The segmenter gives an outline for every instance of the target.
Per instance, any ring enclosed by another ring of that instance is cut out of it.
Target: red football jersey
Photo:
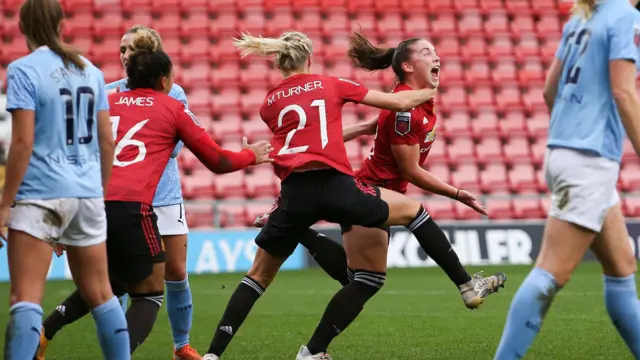
[[[275,149],[272,155],[276,175],[283,180],[295,169],[310,163],[321,163],[351,176],[353,171],[347,157],[342,134],[342,107],[347,102],[359,103],[368,92],[367,88],[348,80],[313,74],[298,74],[284,80],[268,93],[260,109],[260,116],[273,133],[272,145]]]
[[[243,168],[255,162],[255,155],[249,149],[237,153],[221,149],[209,136],[205,129],[199,124],[192,113],[180,102],[163,93],[148,89],[137,89],[131,91],[111,94],[109,98],[112,129],[116,144],[111,178],[108,187],[106,200],[139,202],[151,204],[159,181],[176,144],[180,140],[211,170],[218,173],[229,172]]]
[[[381,186],[402,193],[406,191],[408,181],[404,180],[391,150],[391,146],[405,144],[409,145],[420,144],[420,166],[424,163],[435,139],[436,115],[434,101],[431,100],[407,112],[395,112],[384,110],[379,113],[378,125],[373,147],[368,158],[364,162],[360,170],[356,173],[356,177],[366,183]],[[401,83],[394,87],[393,92],[412,90],[409,86]]]

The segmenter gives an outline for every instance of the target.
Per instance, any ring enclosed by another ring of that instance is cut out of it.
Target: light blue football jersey
[[[591,152],[603,157],[617,161],[621,160],[623,142],[626,135],[613,97],[610,83],[609,64],[612,60],[623,59],[635,62],[638,67],[639,54],[638,45],[640,38],[640,13],[626,0],[603,0],[598,3],[591,18],[586,20],[574,15],[564,27],[562,39],[555,56],[564,62],[557,95],[551,117],[548,144],[549,148],[560,147]]]
[[[59,56],[46,47],[41,47],[30,54],[11,63],[7,70],[7,111],[28,110],[35,111],[35,128],[33,152],[25,175],[15,200],[69,198],[103,198],[100,155],[97,130],[97,115],[99,111],[110,110],[106,94],[103,73],[87,60],[83,58],[87,65],[84,70],[80,70],[71,64],[68,70]]]
[[[180,140],[174,149],[170,159],[164,171],[156,191],[152,206],[157,207],[179,204],[183,203],[179,170],[176,158],[184,144]],[[168,95],[177,100],[183,103],[186,108],[188,108],[188,104],[185,92],[179,85],[174,84]],[[126,79],[122,79],[106,85],[107,91],[117,88],[121,91],[128,91],[126,84]]]

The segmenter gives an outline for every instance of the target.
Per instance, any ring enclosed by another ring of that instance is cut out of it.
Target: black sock
[[[349,268],[347,268],[347,277],[349,282],[350,282],[354,280],[355,273],[353,269]]]
[[[415,219],[406,227],[414,234],[425,253],[437,263],[457,286],[467,283],[471,280],[470,276],[462,265],[456,253],[444,233],[426,211],[422,206]]]
[[[163,302],[163,292],[153,292],[155,293],[138,294],[134,295],[130,293],[131,304],[126,312],[126,316],[130,339],[130,350],[132,354],[137,347],[141,345],[148,336],[153,328],[157,317],[158,312]]]
[[[314,355],[326,351],[332,340],[347,328],[350,323],[359,315],[367,301],[377,293],[384,284],[387,274],[360,270],[355,270],[354,280],[340,290],[332,299],[329,303],[321,319],[319,324],[307,345],[308,350]]]
[[[347,262],[346,253],[343,247],[336,242],[322,234],[310,228],[307,233],[299,240],[300,244],[307,248],[311,255],[325,272],[343,285],[349,284],[349,280],[347,276]]]
[[[44,320],[43,325],[45,338],[51,340],[59,330],[60,330],[65,326],[78,320],[89,313],[89,309],[78,290],[76,290]]]
[[[220,357],[248,315],[255,303],[264,292],[264,288],[249,276],[245,276],[232,295],[223,316],[218,325],[207,353]]]

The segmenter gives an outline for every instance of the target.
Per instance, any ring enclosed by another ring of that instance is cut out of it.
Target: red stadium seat
[[[329,43],[325,44],[324,49],[324,54],[328,60],[339,59],[343,59],[348,50],[349,46],[349,37],[346,35],[337,35],[332,37]]]
[[[457,169],[452,175],[452,182],[455,187],[465,189],[471,191],[476,191],[480,189],[479,176],[479,172],[477,166],[474,164],[461,164]]]
[[[213,193],[213,183],[214,175],[210,171],[206,169],[201,169],[203,170],[195,171],[192,175],[183,177],[182,181],[184,185],[183,189],[186,197],[187,196],[190,198],[212,198],[214,194]]]
[[[539,198],[513,198],[514,215],[515,219],[539,219],[544,217],[544,213],[541,206]]]
[[[148,27],[152,27],[157,29],[153,24],[153,18],[150,12],[141,12],[132,14],[130,18],[125,18],[123,21],[123,28],[126,32],[131,28],[136,25],[143,25]],[[162,36],[161,32],[158,33]]]
[[[505,3],[506,7],[509,12],[514,15],[530,16],[531,12],[531,7],[528,0],[511,0],[506,2]]]
[[[214,176],[213,180],[214,190],[214,194],[216,198],[242,197],[245,197],[245,189],[244,185],[245,181],[245,177],[244,172],[240,171],[235,172],[226,174],[218,174]]]
[[[491,219],[513,219],[513,206],[511,200],[508,198],[497,198],[489,197],[485,202],[485,206],[488,212],[488,217]]]
[[[477,61],[473,61],[468,68],[464,71],[464,75],[465,81],[469,84],[474,84],[475,86],[482,85],[488,85],[490,82],[490,75],[491,71],[489,65],[486,61],[479,60]],[[448,64],[446,64],[446,65],[448,69]]]
[[[531,145],[532,159],[536,165],[540,166],[542,163],[544,159],[547,147],[547,143],[546,139],[539,139],[536,141]]]
[[[507,193],[509,189],[507,179],[507,172],[505,167],[503,164],[493,163],[480,172],[480,187],[483,193]]]
[[[493,107],[494,103],[494,97],[493,90],[488,86],[477,86],[470,95],[468,99],[468,104],[472,110],[477,110],[481,108],[489,108]]]
[[[620,179],[622,186],[622,190],[631,192],[636,190],[636,189],[640,188],[640,164],[628,163],[630,164],[624,164],[620,173]]]
[[[352,14],[349,23],[349,31],[353,32],[357,31],[362,33],[365,37],[371,38],[377,36],[377,17],[374,11],[369,9],[365,10],[364,9],[353,15]]]
[[[522,111],[516,110],[510,110],[505,113],[504,118],[500,120],[498,125],[500,133],[502,137],[507,138],[514,136],[523,136],[527,134],[525,122],[525,117]]]
[[[215,211],[216,209],[216,213],[219,217],[220,222],[223,227],[237,226],[244,226],[246,222],[247,215],[243,204],[235,203],[225,203],[221,202],[216,204]]]
[[[476,138],[482,138],[488,136],[498,136],[498,119],[496,113],[491,109],[486,109],[479,112],[477,118],[471,121],[473,136]]]
[[[246,225],[251,227],[256,218],[270,212],[273,206],[273,203],[265,202],[252,202],[246,205]]]
[[[501,111],[506,111],[515,109],[517,110],[523,108],[522,104],[521,93],[519,89],[516,86],[507,84],[501,87],[498,91],[496,95],[496,104],[497,108]]]
[[[526,137],[516,137],[514,136],[509,138],[503,148],[505,155],[506,162],[511,165],[522,164],[528,164],[532,161],[531,157],[529,141]]]
[[[101,18],[93,20],[93,32],[95,36],[104,38],[105,37],[109,37],[111,36],[118,37],[122,36],[123,30],[123,19],[122,15],[118,13],[111,14],[107,13]]]
[[[497,163],[504,163],[504,156],[502,152],[501,140],[497,137],[482,137],[478,143],[475,147],[475,152],[478,162],[482,164]]]
[[[442,84],[447,84],[448,86],[459,85],[463,81],[464,77],[464,71],[462,63],[459,59],[453,58],[449,59],[446,59],[446,69],[440,73],[440,79]]]
[[[426,14],[419,12],[409,13],[406,17],[403,22],[405,35],[409,37],[424,36],[424,34],[427,34],[430,29],[430,23],[428,18]]]
[[[350,0],[348,1],[347,2],[347,8],[349,12],[356,12],[360,10],[361,9],[366,9],[373,8],[376,1],[374,0]]]
[[[459,86],[450,86],[452,87],[447,87],[447,89],[441,92],[439,95],[438,103],[445,109],[451,109],[449,110],[458,109],[463,109],[466,107],[467,99],[467,94],[464,88]]]
[[[425,208],[434,219],[438,220],[455,219],[456,217],[456,213],[454,207],[454,201],[447,199],[443,199],[433,196],[423,203]]]
[[[633,217],[640,217],[640,198],[638,197],[625,197],[624,200],[625,206],[627,210],[627,212],[626,216]]]
[[[528,111],[532,111],[536,110],[545,109],[546,108],[546,104],[543,97],[543,85],[531,85],[527,90],[527,92],[522,94],[522,99],[525,106]]]
[[[531,4],[532,9],[535,14],[549,14],[557,16],[557,6],[555,0],[533,0]],[[560,30],[555,29],[558,31]]]
[[[106,64],[101,67],[102,72],[103,71],[105,82],[107,84],[122,79],[126,77],[125,71],[120,63],[113,63],[111,64]]]
[[[91,36],[93,32],[94,24],[96,22],[95,17],[91,12],[77,12],[71,17],[66,18],[63,27],[63,36],[72,36],[80,34],[84,34],[86,36]],[[13,21],[7,21],[7,24],[4,24],[5,29],[5,35],[16,36],[20,34],[19,29],[17,29],[18,23]],[[7,29],[7,28],[11,23],[11,27]],[[12,29],[15,25],[16,29]],[[19,31],[16,34],[15,30]]]
[[[525,164],[517,164],[510,170],[508,174],[509,178],[509,184],[511,191],[519,193],[534,193],[538,191],[538,184],[535,173],[534,169],[531,165]]]
[[[541,168],[536,171],[536,179],[538,187],[538,192],[544,193],[548,193],[549,191],[546,181],[544,169],[542,168]]]
[[[382,16],[378,19],[377,24],[377,31],[381,34],[387,35],[390,34],[401,34],[403,29],[403,20],[398,12],[386,10]],[[377,0],[376,3],[380,2],[382,1]]]
[[[216,18],[210,23],[209,31],[211,36],[215,37],[219,37],[223,35],[234,34],[238,28],[238,18],[235,12],[230,12],[224,11],[216,14]],[[229,39],[223,39],[225,41]]]
[[[211,110],[211,106],[212,94],[208,88],[198,88],[193,90],[188,93],[188,101],[190,110],[196,113],[209,113]],[[190,72],[184,74],[188,76],[182,79],[186,79],[185,84],[189,84],[189,74],[194,74]]]
[[[185,207],[185,211],[189,226],[193,228],[210,228],[214,226],[214,215],[213,206],[210,204],[187,204]]]
[[[296,21],[296,27],[300,29],[303,33],[312,32],[320,32],[322,23],[322,18],[320,12],[314,9],[309,9],[300,12],[299,17]],[[315,47],[315,41],[314,44]]]
[[[451,36],[445,36],[439,40],[436,46],[439,56],[445,59],[451,57],[460,57],[460,44],[458,38]],[[432,24],[432,28],[436,26],[435,24]]]
[[[458,33],[464,37],[481,33],[483,30],[483,21],[482,16],[476,8],[471,10],[467,9],[464,13],[460,15],[460,19],[458,22]]]
[[[529,58],[524,61],[521,68],[518,73],[519,80],[522,84],[526,84],[532,81],[542,81],[544,76],[543,71],[542,64],[538,58]]]
[[[233,140],[237,140],[241,139],[242,135],[242,129],[240,119],[237,114],[223,114],[220,121],[215,121],[213,124],[214,131],[217,139],[224,141]],[[226,108],[232,108],[237,107],[237,105],[227,105]]]
[[[486,21],[484,23],[484,27],[485,35],[489,36],[493,36],[496,34],[507,33],[509,30],[509,21],[506,12],[496,10],[496,4],[490,4],[492,5]],[[497,0],[496,3],[501,3],[501,1]],[[482,2],[486,5],[488,3]]]
[[[239,81],[239,68],[237,62],[233,61],[224,61],[211,71],[211,84],[216,87],[230,86],[236,86]]]
[[[515,48],[515,54],[518,59],[525,59],[531,57],[536,57],[540,55],[540,45],[536,37],[531,34],[523,34]]]
[[[64,2],[62,1],[59,2],[63,5],[64,10],[69,12],[82,11],[91,11],[93,7],[93,0],[66,0]]]
[[[451,36],[456,34],[457,30],[456,26],[457,22],[453,14],[446,13],[442,12],[438,12],[435,19],[431,23],[431,28],[434,36]],[[430,0],[429,5],[431,6],[434,1]]]
[[[499,85],[511,84],[515,82],[517,74],[516,65],[514,61],[510,59],[501,59],[497,61],[495,68],[491,71],[491,78],[494,84]]]
[[[91,48],[91,60],[97,63],[115,62],[119,61],[119,54],[120,38],[105,38],[102,42],[98,43],[94,43]]]
[[[242,131],[243,135],[247,137],[251,141],[270,140],[272,133],[265,123],[256,115],[255,115],[249,120],[241,122]],[[253,112],[257,114],[257,109]]]
[[[183,63],[188,63],[206,58],[209,51],[210,41],[206,38],[192,38],[187,44],[183,44],[180,50],[180,58]],[[208,71],[207,74],[203,74],[203,79],[207,79]]]
[[[93,38],[89,35],[86,36],[80,35],[72,39],[71,44],[82,52],[86,57],[91,53],[91,49],[94,42]],[[121,61],[111,63],[107,63],[100,68],[103,69],[107,65],[117,65],[123,72]]]
[[[546,38],[540,47],[540,55],[543,60],[551,60],[554,56],[557,50],[560,39],[556,34],[554,36]]]
[[[429,11],[433,13],[435,10],[439,13],[449,13],[453,11],[454,7],[454,0],[424,0],[424,4],[428,7]],[[410,8],[404,7],[410,10]]]
[[[180,21],[179,31],[181,37],[189,39],[195,37],[207,37],[209,33],[209,29],[211,20],[208,14],[198,11],[193,12],[189,13],[187,18]],[[205,55],[209,45],[208,43],[203,52]]]
[[[265,25],[266,29],[266,34],[269,36],[278,36],[282,33],[286,31],[290,30],[294,28],[294,17],[289,9],[277,9],[269,19],[268,17]]]
[[[454,110],[447,119],[440,123],[444,128],[444,135],[448,138],[453,138],[466,137],[471,135],[470,118],[469,113],[465,111],[456,111]]]
[[[152,11],[157,14],[178,13],[181,9],[180,2],[181,4],[182,0],[152,0]]]
[[[558,34],[562,32],[561,26],[558,18],[556,14],[550,14],[541,16],[539,20],[536,24],[536,32],[542,37],[549,33],[554,33]]]
[[[450,170],[448,166],[444,164],[433,164],[430,160],[430,158],[427,162],[427,170],[429,172],[440,180],[450,184],[451,181],[451,174]]]
[[[481,219],[482,215],[478,213],[474,210],[466,205],[463,204],[459,202],[455,202],[454,205],[454,210],[456,214],[456,219],[463,220],[476,220]]]
[[[182,70],[181,77],[184,85],[187,87],[192,88],[190,87],[201,88],[208,87],[211,67],[208,62],[197,61],[196,63],[192,63],[190,67]]]
[[[252,88],[256,88],[266,86],[268,83],[268,75],[271,71],[275,71],[270,68],[269,62],[265,61],[261,61],[257,59],[243,64],[239,72],[239,78],[241,83]],[[266,95],[266,90],[263,94],[263,96]]]
[[[628,162],[636,160],[638,156],[637,155],[630,140],[628,138],[624,140],[623,145],[623,151],[622,158],[623,162]]]
[[[247,93],[243,94],[240,98],[240,109],[242,113],[247,114],[259,114],[259,110],[267,94],[267,90],[264,88],[254,87],[256,88],[251,87]]]
[[[526,122],[527,130],[530,136],[536,138],[546,138],[548,132],[549,124],[549,116],[548,112],[544,109],[538,109],[538,111],[534,112],[531,116]]]
[[[279,191],[278,185],[278,180],[275,176],[271,167],[266,165],[255,168],[252,174],[246,176],[245,180],[247,195],[251,196],[252,198],[261,199],[277,196]]]
[[[478,36],[473,36],[468,38],[464,47],[464,55],[474,58],[481,57],[485,57],[487,54],[487,45],[486,41],[484,37]]]
[[[446,164],[448,160],[447,158],[446,143],[444,138],[442,139],[436,139],[432,144],[432,146],[428,156],[428,160],[429,164]],[[372,147],[368,147],[369,149]]]
[[[239,29],[244,32],[247,32],[251,34],[265,34],[265,15],[261,8],[248,8],[243,14],[239,21]]]
[[[345,33],[348,31],[349,27],[348,15],[346,11],[342,10],[334,9],[327,13],[326,16],[321,23],[322,30],[324,34],[331,36],[337,34]]]
[[[525,14],[519,14],[521,15],[516,14],[510,24],[511,35],[515,38],[519,38],[525,34],[529,34],[534,32],[535,28],[534,18],[529,15]]]

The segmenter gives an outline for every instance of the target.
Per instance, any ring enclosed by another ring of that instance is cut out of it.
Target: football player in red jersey
[[[130,91],[114,93],[109,96],[112,129],[116,144],[113,169],[105,200],[107,219],[107,248],[110,274],[115,294],[129,293],[132,301],[126,315],[130,340],[131,352],[141,345],[152,329],[159,309],[163,301],[164,285],[164,265],[165,253],[152,203],[156,188],[173,150],[180,139],[205,166],[215,173],[228,173],[254,165],[272,161],[268,156],[273,149],[268,142],[263,141],[250,145],[246,144],[241,152],[228,151],[219,147],[181,102],[167,95],[172,86],[173,80],[172,64],[170,59],[163,51],[138,50],[131,56],[127,65],[127,85]],[[143,42],[154,40],[148,36],[138,36],[134,41],[134,49],[152,49],[157,47]]]
[[[434,99],[405,112],[381,111],[378,117],[378,123],[374,145],[369,156],[355,175],[358,181],[405,193],[409,183],[436,194],[442,195],[461,202],[482,214],[486,214],[486,210],[475,201],[475,196],[465,190],[456,188],[440,180],[422,168],[435,138],[435,128],[437,120]],[[399,81],[393,88],[394,93],[413,89],[436,88],[439,84],[440,61],[432,44],[422,38],[411,38],[403,41],[395,48],[377,48],[360,33],[353,33],[348,54],[356,67],[371,71],[392,67]],[[326,245],[327,241],[314,243],[310,241],[319,234],[313,230],[301,238],[301,244],[309,248],[312,253],[326,255],[314,257],[321,267],[344,285],[344,277],[340,276],[343,269],[347,268],[348,283],[354,275],[351,269],[372,268],[380,273],[386,271],[386,264],[390,229],[370,228],[359,226],[344,226],[343,231],[343,240],[350,253],[357,254],[350,257],[349,267],[340,260],[345,258],[335,245]],[[419,241],[422,248],[447,274],[461,292],[464,303],[469,309],[477,308],[489,294],[504,286],[506,275],[500,272],[484,279],[477,275],[472,278],[465,270],[441,229],[434,223],[432,236],[426,241]],[[351,132],[358,136],[357,129],[346,128],[344,133]],[[255,226],[261,226],[266,216],[256,220]]]
[[[288,32],[275,39],[244,35],[234,44],[243,50],[243,56],[253,54],[263,56],[275,55],[277,66],[285,79],[268,93],[260,109],[261,117],[273,132],[274,160],[275,173],[283,180],[279,206],[271,213],[267,222],[255,240],[259,247],[252,267],[232,296],[218,327],[205,359],[214,360],[219,358],[255,303],[272,281],[282,264],[297,246],[300,235],[308,233],[310,226],[320,220],[367,227],[406,226],[419,238],[426,240],[430,235],[433,222],[420,203],[396,192],[356,182],[344,147],[341,108],[347,102],[354,102],[394,111],[407,111],[434,98],[436,90],[431,88],[390,93],[371,91],[360,85],[344,79],[311,74],[312,44],[307,35],[297,32]],[[385,282],[386,273],[360,269],[354,273],[354,280],[345,286],[335,295],[309,344],[301,347],[297,360],[331,358],[324,353],[331,340],[346,328],[358,315],[367,301],[378,292]]]

